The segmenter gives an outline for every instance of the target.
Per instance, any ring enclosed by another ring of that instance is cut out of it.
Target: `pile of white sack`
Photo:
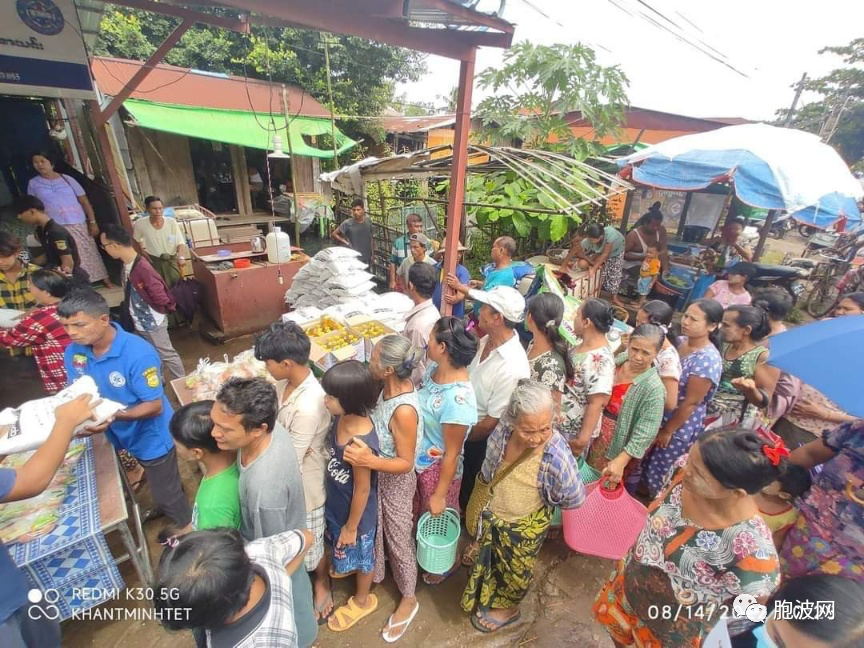
[[[295,309],[312,306],[321,309],[372,295],[375,287],[373,275],[367,271],[367,265],[359,259],[359,253],[352,249],[341,247],[332,247],[321,251],[295,275],[290,289],[286,292],[285,301]]]
[[[334,317],[341,321],[354,316],[363,315],[380,322],[397,331],[404,329],[404,317],[413,306],[412,300],[404,294],[394,292],[381,295],[374,293],[374,276],[366,271],[367,266],[360,261],[356,251],[342,247],[332,247],[321,251],[295,275],[291,288],[286,292],[285,299],[293,311],[283,316],[283,320],[290,321],[303,325],[326,315]]]

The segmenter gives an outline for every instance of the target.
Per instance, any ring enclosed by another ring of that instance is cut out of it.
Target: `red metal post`
[[[94,118],[97,129],[105,125],[110,118],[120,107],[123,103],[137,88],[143,80],[147,77],[154,67],[160,63],[164,57],[180,39],[196,22],[195,18],[187,17],[182,21],[132,77],[126,86],[115,96],[104,110],[95,112]]]
[[[470,128],[471,104],[474,76],[476,49],[472,48],[468,58],[461,61],[457,101],[450,190],[446,222],[446,234],[444,268],[446,273],[454,273],[456,268],[464,198]],[[451,315],[451,305],[442,300],[441,309],[442,315]]]

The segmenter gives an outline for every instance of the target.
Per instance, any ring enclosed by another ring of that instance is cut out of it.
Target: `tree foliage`
[[[567,115],[576,112],[590,122],[598,139],[616,132],[622,123],[626,104],[627,78],[617,66],[607,67],[597,63],[593,49],[580,45],[538,45],[522,42],[506,52],[502,68],[485,70],[478,77],[479,87],[493,92],[480,103],[475,112],[484,125],[477,139],[496,145],[520,144],[525,148],[563,152],[581,160],[603,149],[598,142],[575,136],[568,125]],[[557,212],[560,207],[543,188],[510,170],[486,174],[471,174],[467,180],[465,202],[487,204],[493,207],[467,207],[466,212],[482,228],[491,222],[520,238],[534,237],[537,242],[558,241],[566,237],[571,229],[585,220],[600,217],[590,209],[581,213],[549,213],[523,210],[529,208]],[[567,198],[575,203],[580,201],[575,189]],[[580,178],[572,177],[571,186],[578,186]]]
[[[593,125],[597,139],[612,133],[620,126],[627,101],[626,92],[628,80],[618,66],[607,67],[599,64],[592,49],[581,45],[537,45],[522,41],[504,54],[504,66],[498,69],[487,69],[478,76],[479,88],[493,91],[492,95],[481,101],[476,111],[484,126],[481,136],[494,144],[519,141],[527,148],[563,151],[582,159],[598,151],[593,143],[572,134],[567,122],[568,114],[579,113]]]
[[[333,102],[336,114],[350,116],[376,116],[392,102],[396,82],[417,81],[426,69],[421,55],[414,51],[375,43],[351,36],[322,34],[318,32],[289,28],[253,26],[250,36],[214,27],[195,24],[166,56],[165,62],[178,66],[298,85],[327,107],[329,102],[322,36],[329,42]],[[95,51],[96,55],[142,60],[147,58],[164,40],[179,22],[176,18],[131,9],[108,7],[103,18]],[[340,127],[352,136],[367,135],[367,120],[346,119],[340,122]],[[225,8],[211,8],[210,13],[237,18],[237,11]]]
[[[851,165],[864,163],[864,66],[864,38],[857,38],[845,46],[823,48],[819,54],[829,54],[841,57],[844,66],[835,69],[822,77],[806,80],[803,91],[818,93],[819,99],[806,103],[797,110],[790,125],[796,128],[823,135],[826,139],[830,136],[830,143],[836,147],[843,158]],[[788,115],[788,109],[777,110],[777,124],[784,124]]]

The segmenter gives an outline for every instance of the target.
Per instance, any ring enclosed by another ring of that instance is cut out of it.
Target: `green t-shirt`
[[[607,244],[611,243],[612,245],[610,253],[610,257],[615,257],[623,255],[625,248],[625,238],[618,229],[612,226],[606,226],[604,229],[604,238],[599,246],[595,246],[588,238],[584,238],[581,243],[583,250],[588,253],[597,254],[601,253]]]
[[[239,490],[239,472],[236,462],[228,468],[214,475],[205,477],[200,484],[193,509],[193,525],[196,530],[201,530],[224,527],[239,529],[241,525],[241,516]]]

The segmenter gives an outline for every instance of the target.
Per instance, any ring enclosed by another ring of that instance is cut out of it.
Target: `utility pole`
[[[804,84],[807,78],[807,74],[805,71],[797,85],[795,94],[792,103],[788,112],[784,123],[784,127],[790,127],[799,100],[804,88]]]
[[[338,170],[338,147],[336,138],[335,111],[331,79],[331,73],[329,51],[329,42],[327,36],[322,33],[322,38],[324,46],[325,67],[326,71],[331,123],[331,136],[333,148],[333,156],[334,170]]]
[[[289,162],[291,171],[292,183],[292,192],[294,212],[294,219],[295,227],[294,229],[295,241],[294,245],[299,247],[300,243],[300,216],[297,185],[298,175],[296,169],[295,157],[293,151],[293,147],[291,139],[290,127],[293,120],[290,115],[289,104],[287,97],[287,90],[285,84],[281,84],[282,100],[286,123],[286,141],[289,153]]]

